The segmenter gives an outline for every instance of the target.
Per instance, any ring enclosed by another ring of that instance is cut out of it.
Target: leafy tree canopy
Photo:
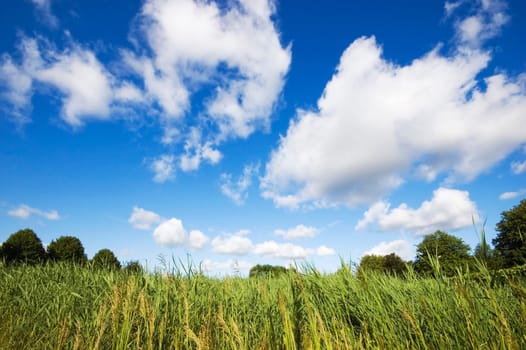
[[[119,261],[111,250],[107,249],[100,249],[94,256],[92,260],[92,265],[94,268],[111,269],[120,269],[121,265]]]
[[[402,275],[407,269],[406,263],[399,256],[394,253],[385,256],[371,255],[367,255],[363,256],[360,262],[358,269],[358,275],[360,275],[366,271],[369,272],[384,273],[396,275]]]
[[[497,235],[493,242],[495,248],[495,252],[501,264],[505,268],[526,264],[526,199],[523,199],[518,205],[507,211],[501,212],[501,221],[496,226]]]
[[[270,276],[274,277],[287,272],[288,271],[285,267],[281,266],[275,266],[266,264],[264,265],[259,265],[259,264],[252,267],[249,272],[249,277],[253,277]]]
[[[415,271],[428,276],[439,269],[444,275],[449,276],[455,275],[458,269],[463,269],[469,264],[470,258],[469,253],[470,247],[459,238],[442,231],[436,231],[435,233],[426,235],[421,243],[417,247],[415,266]]]
[[[84,248],[81,242],[78,238],[71,236],[64,236],[52,241],[47,248],[48,256],[51,260],[56,261],[65,261],[79,263],[83,263],[87,261],[87,258],[84,251]]]
[[[131,273],[136,273],[138,274],[143,272],[143,268],[139,261],[133,260],[135,261],[131,261],[127,262],[124,268],[125,271]]]
[[[14,233],[2,244],[1,253],[2,257],[7,264],[16,263],[25,263],[33,265],[44,262],[46,258],[46,253],[39,237],[30,229],[23,229]]]

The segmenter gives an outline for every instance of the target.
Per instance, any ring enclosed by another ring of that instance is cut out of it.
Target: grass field
[[[504,278],[491,285],[489,272],[478,273],[475,278],[460,276],[453,278],[420,279],[410,273],[404,278],[364,274],[359,280],[345,266],[335,274],[325,275],[310,267],[274,278],[211,278],[197,272],[166,274],[128,274],[117,271],[91,270],[86,267],[56,264],[31,267],[0,267],[0,349],[366,349],[526,349],[526,282],[524,278]]]

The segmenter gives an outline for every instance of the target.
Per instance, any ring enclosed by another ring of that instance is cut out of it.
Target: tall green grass
[[[478,271],[475,278],[464,275],[452,278],[419,279],[411,271],[403,278],[364,273],[358,280],[345,265],[337,273],[326,275],[311,267],[274,278],[212,278],[190,269],[169,274],[127,274],[122,272],[94,270],[78,266],[57,264],[31,267],[0,267],[0,349],[370,349],[526,349],[526,280],[522,277],[506,277],[492,285],[490,272]]]

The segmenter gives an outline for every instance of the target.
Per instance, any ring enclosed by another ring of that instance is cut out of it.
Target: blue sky
[[[492,238],[501,212],[515,206],[526,193],[526,52],[522,39],[526,33],[526,6],[521,0],[439,1],[225,1],[155,0],[122,2],[58,0],[8,0],[0,4],[0,242],[19,229],[32,227],[46,244],[64,234],[80,237],[90,258],[100,248],[111,248],[121,261],[138,260],[151,267],[159,264],[159,256],[186,260],[187,254],[212,274],[244,273],[255,263],[285,264],[308,261],[325,271],[337,270],[341,258],[358,262],[362,255],[395,253],[410,260],[422,236],[440,228],[458,236],[473,247],[479,242],[471,220],[480,228],[485,220],[488,237]]]

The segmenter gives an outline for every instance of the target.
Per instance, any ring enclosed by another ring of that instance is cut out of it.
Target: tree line
[[[437,271],[446,276],[452,276],[473,266],[477,263],[482,263],[490,269],[505,269],[526,265],[526,199],[523,199],[519,204],[511,209],[501,213],[501,219],[496,226],[497,235],[492,241],[494,248],[487,243],[482,230],[481,241],[475,248],[473,254],[470,254],[470,247],[459,238],[440,230],[425,236],[422,241],[417,247],[415,260],[410,262],[404,261],[397,255],[393,253],[385,256],[369,255],[363,256],[357,270],[358,275],[366,271],[371,271],[396,275],[403,275],[411,266],[418,275],[427,276]],[[22,264],[34,265],[49,262],[68,262],[88,265],[94,268],[100,268],[118,270],[122,268],[121,264],[112,251],[108,249],[101,249],[89,261],[86,255],[82,243],[78,238],[71,236],[62,236],[50,243],[45,249],[40,239],[32,229],[23,229],[12,234],[0,247],[0,261],[7,265]],[[249,272],[249,277],[266,276],[277,276],[289,271],[282,266],[262,265],[256,265]],[[125,270],[133,272],[143,271],[138,261],[132,261],[123,266]]]
[[[494,248],[490,247],[486,240],[484,231],[481,232],[481,241],[470,255],[470,246],[465,244],[462,239],[443,231],[439,230],[431,234],[424,236],[422,242],[417,245],[415,261],[405,261],[399,256],[394,253],[386,255],[366,255],[362,257],[357,268],[358,277],[366,272],[381,273],[402,276],[411,268],[420,276],[429,276],[439,271],[442,276],[452,276],[469,269],[476,270],[477,265],[482,264],[491,270],[507,269],[519,266],[526,266],[526,198],[517,205],[508,211],[501,212],[501,220],[496,226],[497,236],[492,241]],[[277,276],[289,271],[282,266],[262,265],[256,265],[250,270],[249,277],[264,276]]]
[[[468,269],[476,269],[477,264],[482,264],[491,270],[506,269],[526,265],[526,198],[516,206],[511,209],[501,213],[501,219],[496,226],[497,235],[492,241],[494,249],[486,241],[484,230],[481,234],[481,241],[470,255],[470,248],[462,239],[442,231],[437,231],[424,237],[421,243],[417,245],[416,256],[415,260],[410,262],[403,261],[396,253],[384,256],[367,255],[362,258],[358,267],[358,274],[368,271],[398,275],[403,275],[411,266],[418,275],[428,276],[438,271],[445,276],[453,276]]]
[[[0,246],[0,261],[2,261],[7,265],[17,265],[21,264],[34,265],[46,263],[62,262],[86,265],[98,269],[121,270],[122,265],[113,252],[109,249],[101,249],[95,254],[91,260],[88,259],[81,241],[77,237],[71,236],[62,236],[54,240],[45,248],[40,239],[33,230],[27,228],[18,231],[9,236],[7,240]],[[124,266],[124,270],[132,272],[137,272],[142,271],[142,267],[138,261],[130,261]]]

